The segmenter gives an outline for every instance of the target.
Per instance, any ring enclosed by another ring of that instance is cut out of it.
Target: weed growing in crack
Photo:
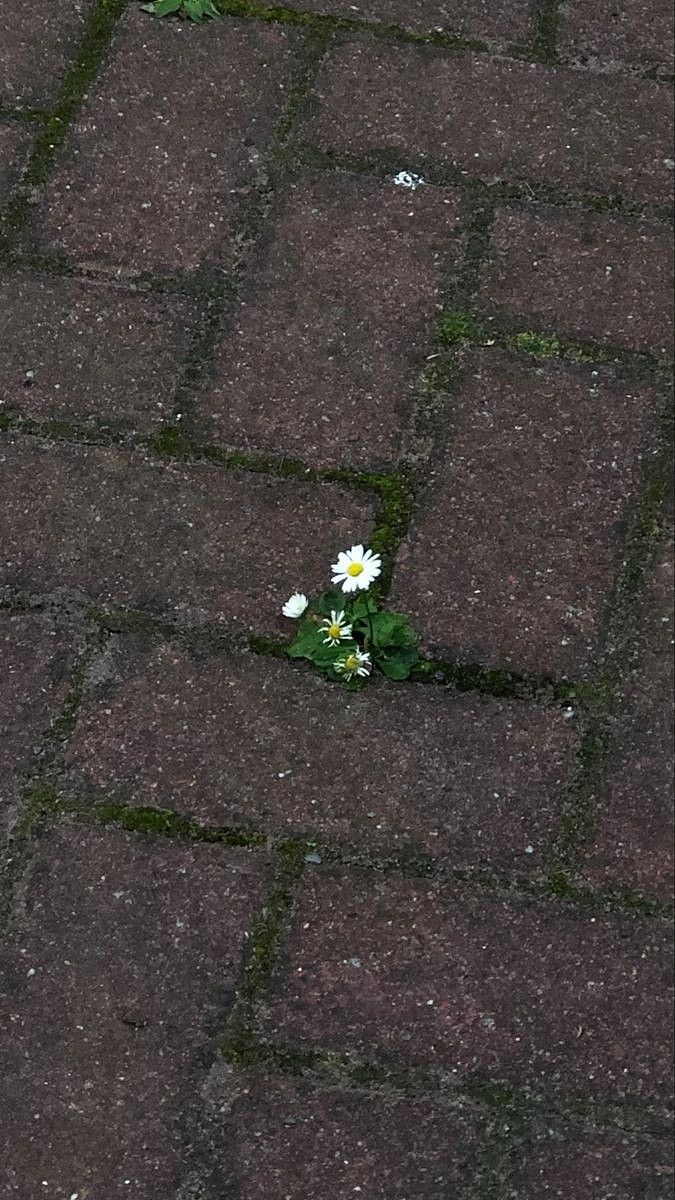
[[[141,9],[155,16],[162,16],[174,15],[197,22],[207,19],[216,18],[220,15],[211,0],[153,0],[153,2],[140,5]]]
[[[359,688],[376,668],[391,680],[405,680],[419,661],[416,636],[405,615],[381,610],[377,599],[368,591],[381,573],[381,557],[362,545],[356,545],[338,555],[337,562],[332,565],[332,581],[337,587],[324,593],[311,603],[303,593],[295,593],[282,607],[283,614],[291,619],[302,619],[298,633],[286,651],[291,658],[306,658],[330,678],[343,681],[351,689]]]

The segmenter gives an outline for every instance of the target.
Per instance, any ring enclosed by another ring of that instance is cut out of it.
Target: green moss
[[[308,847],[305,842],[287,841],[278,847],[274,885],[262,911],[255,922],[251,933],[249,957],[227,1034],[222,1046],[223,1056],[234,1065],[245,1066],[259,1060],[261,1053],[253,1033],[254,1009],[257,999],[269,984],[279,951],[281,936],[290,915],[295,895],[301,876]]]
[[[494,697],[542,701],[568,705],[579,700],[579,688],[576,684],[550,676],[538,676],[501,669],[490,669],[477,664],[463,664],[441,660],[421,660],[414,670],[411,678],[415,681],[451,686],[462,692],[473,691]]]
[[[269,637],[255,635],[251,635],[248,640],[248,644],[249,648],[253,653],[264,656],[284,659],[286,656],[286,645],[280,640]]]
[[[570,878],[566,871],[557,868],[549,874],[544,887],[544,893],[559,900],[569,901],[595,911],[608,911],[633,916],[670,920],[673,914],[673,905],[627,888],[611,887],[595,889],[577,885]]]
[[[43,779],[37,779],[30,784],[25,793],[26,810],[31,821],[37,813],[55,812],[59,804],[59,797],[54,785]]]
[[[31,190],[41,187],[47,179],[71,121],[76,113],[84,95],[96,77],[115,25],[125,6],[125,0],[98,0],[89,17],[77,60],[65,76],[55,107],[46,116],[34,142],[31,157],[22,181],[22,192],[8,205],[0,230],[0,254],[7,255],[11,250],[12,243],[24,226],[30,210],[28,197]]]
[[[276,960],[281,934],[286,921],[290,914],[291,908],[304,866],[307,844],[303,842],[288,841],[278,848],[274,886],[261,914],[254,926],[251,936],[252,949],[240,995],[245,1002],[252,1003],[259,992],[267,986]]]
[[[459,349],[484,342],[486,335],[471,313],[465,310],[451,308],[444,310],[439,323],[439,338],[444,347],[453,350]]]
[[[484,51],[488,48],[485,43],[477,39],[464,38],[437,30],[431,30],[426,33],[415,32],[396,24],[366,21],[362,19],[340,15],[319,14],[309,10],[290,9],[280,5],[255,4],[247,0],[215,0],[216,7],[224,14],[312,29],[328,33],[358,33],[365,30],[374,36],[414,43],[434,45],[448,49]]]
[[[559,868],[551,872],[548,878],[545,889],[553,898],[565,900],[574,900],[578,894],[565,871]]]
[[[555,62],[559,19],[559,0],[538,0],[537,8],[538,16],[532,48],[535,56],[542,61],[549,63]]]
[[[182,460],[192,457],[193,451],[190,443],[178,426],[174,425],[167,425],[151,440],[150,445],[154,452],[164,458]]]
[[[375,486],[379,499],[379,510],[376,520],[376,526],[369,540],[370,547],[382,556],[382,573],[377,590],[380,596],[385,597],[390,587],[395,558],[400,544],[408,530],[412,508],[412,494],[409,482],[402,473],[394,476],[381,478]]]
[[[561,346],[558,338],[554,335],[544,335],[525,331],[514,335],[507,340],[511,347],[519,351],[540,357],[559,357],[561,350]]]
[[[132,807],[119,803],[108,803],[85,805],[78,799],[62,799],[61,806],[73,816],[88,823],[118,826],[127,831],[180,840],[233,847],[251,848],[265,844],[267,839],[263,834],[253,831],[223,827],[202,825],[195,821],[169,810],[145,806]]]

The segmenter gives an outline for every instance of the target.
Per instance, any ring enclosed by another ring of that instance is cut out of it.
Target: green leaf
[[[214,5],[211,0],[202,0],[203,9],[206,16],[213,18],[217,18],[221,15],[218,10]]]
[[[156,0],[152,7],[153,14],[161,17],[177,11],[181,6],[182,0]]]
[[[416,647],[410,646],[393,651],[389,654],[375,654],[375,661],[380,670],[389,678],[393,680],[400,680],[408,678],[413,667],[419,659]]]
[[[377,603],[374,598],[366,594],[362,594],[357,597],[352,606],[352,614],[354,621],[363,618],[367,618],[368,614],[376,614],[378,611]]]
[[[183,14],[193,21],[198,22],[202,20],[205,16],[204,6],[201,0],[182,0],[183,5],[182,10]]]
[[[334,590],[329,590],[322,594],[317,599],[311,606],[312,610],[322,616],[330,616],[331,611],[340,611],[345,609],[345,597],[340,591]]]
[[[388,647],[403,647],[412,645],[416,640],[414,632],[410,627],[408,619],[406,615],[387,612],[375,613],[369,620],[372,627],[373,644],[376,649],[382,649]]]
[[[302,622],[294,640],[287,648],[287,653],[291,658],[304,657],[312,659],[317,647],[322,641],[318,626],[315,622],[306,620]]]

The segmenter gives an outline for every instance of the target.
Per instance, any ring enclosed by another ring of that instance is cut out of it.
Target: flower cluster
[[[332,678],[339,678],[352,687],[357,687],[377,668],[391,679],[405,679],[418,661],[416,638],[405,616],[380,610],[378,602],[370,590],[382,571],[380,555],[360,544],[340,553],[331,568],[333,585],[341,589],[328,591],[311,604],[305,593],[295,592],[282,606],[282,615],[301,622],[297,635],[286,651],[291,657],[308,659]]]

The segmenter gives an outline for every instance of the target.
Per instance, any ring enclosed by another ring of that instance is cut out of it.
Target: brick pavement
[[[279,8],[222,0],[222,19],[201,27],[153,19],[125,0],[35,1],[21,17],[0,0],[0,904],[2,913],[0,1075],[6,1100],[0,1147],[1,1200],[346,1200],[672,1199],[670,1033],[672,1014],[672,468],[668,415],[672,362],[672,24],[669,4],[450,0],[309,0]],[[362,539],[382,551],[391,602],[412,614],[427,662],[414,681],[346,693],[281,657],[279,603],[294,587],[318,588],[337,549]],[[414,191],[393,182],[403,169],[423,178]]]

